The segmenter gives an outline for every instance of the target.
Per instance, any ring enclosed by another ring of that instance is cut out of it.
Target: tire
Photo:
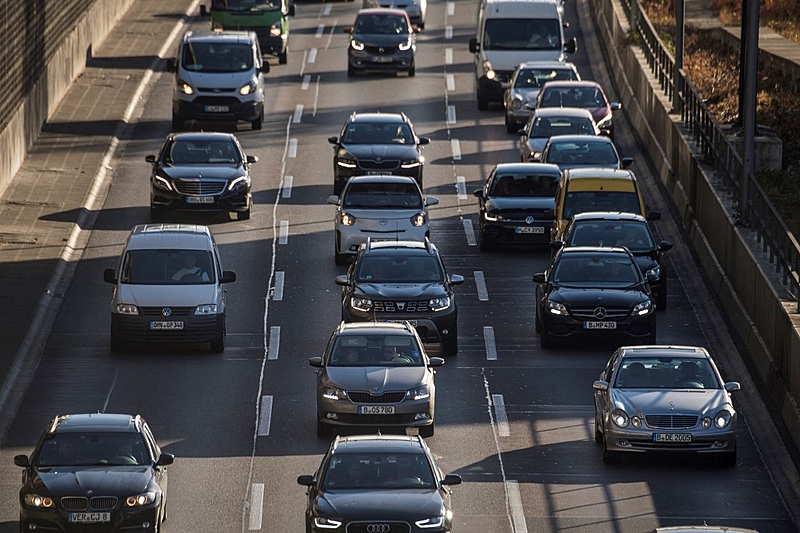
[[[151,222],[155,222],[162,218],[163,212],[162,214],[162,209],[151,206],[150,209],[150,218]]]
[[[515,121],[509,119],[508,115],[506,115],[505,118],[505,122],[507,133],[516,133],[519,129]]]
[[[279,64],[287,64],[288,60],[288,45],[287,45],[282,52],[281,51],[278,55]]]
[[[408,77],[414,77],[415,75],[415,67],[412,67],[407,71]]]
[[[595,417],[594,439],[596,443],[602,443],[604,439],[604,435],[603,434],[600,430],[600,425],[596,416]]]
[[[252,130],[257,131],[262,129],[263,123],[263,112],[262,110],[262,115],[260,116],[255,120],[251,122],[251,124]]]
[[[423,426],[419,427],[419,435],[423,438],[429,438],[434,436],[435,430],[435,424],[433,423],[428,426]]]
[[[662,287],[662,289],[658,296],[656,300],[656,311],[663,311],[667,309],[667,300],[666,287]]]
[[[225,346],[224,337],[224,333],[219,333],[221,334],[210,342],[210,351],[213,353],[220,353],[224,352]]]
[[[249,220],[251,217],[251,209],[249,206],[246,211],[236,212],[237,220],[241,221],[244,220]]]
[[[553,336],[546,332],[546,330],[542,324],[540,335],[540,344],[541,348],[546,349],[550,349],[555,348],[556,344],[556,340]]]
[[[443,356],[447,356],[452,357],[458,355],[458,343],[457,336],[458,335],[454,334],[454,338],[451,342],[443,343],[442,348],[442,352]]]
[[[479,110],[484,111],[488,110],[489,106],[489,101],[485,98],[479,93],[477,98],[478,102],[478,108]]]
[[[737,463],[737,451],[735,450],[731,452],[726,452],[721,455],[718,459],[720,465],[727,468],[734,468]]]
[[[356,74],[356,72],[354,68],[348,65],[347,74],[348,77],[354,77]],[[351,1],[353,0],[349,0],[347,1]]]
[[[643,339],[640,344],[643,345],[652,345],[656,344],[656,333],[655,328],[652,333]]]
[[[327,437],[331,436],[331,430],[329,427],[317,420],[316,426],[316,433],[318,437]]]

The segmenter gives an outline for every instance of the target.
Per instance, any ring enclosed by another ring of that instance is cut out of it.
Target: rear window
[[[567,193],[564,199],[562,219],[569,220],[575,214],[592,211],[611,211],[631,213],[643,215],[641,212],[638,197],[635,192],[579,191]]]

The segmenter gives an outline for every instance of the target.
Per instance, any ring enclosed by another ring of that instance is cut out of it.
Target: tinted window
[[[60,433],[43,442],[33,461],[35,466],[41,467],[52,466],[110,465],[142,465],[151,463],[148,448],[140,434],[136,433]]]
[[[437,260],[433,257],[421,255],[413,257],[391,256],[377,256],[369,254],[361,257],[355,274],[357,283],[365,283],[405,282],[409,283],[430,282],[440,282],[444,280],[444,275]]]
[[[349,453],[333,455],[328,463],[322,484],[325,489],[359,489],[364,488],[394,490],[400,488],[434,488],[434,478],[432,470],[424,454],[409,454],[377,453],[353,454]]]
[[[237,147],[233,142],[226,140],[216,140],[212,141],[200,140],[175,140],[168,145],[164,154],[164,162],[172,164],[241,164],[241,159]]]
[[[195,284],[213,283],[215,279],[215,271],[210,252],[199,250],[130,250],[125,254],[120,275],[120,282],[128,284],[156,285]]]
[[[538,174],[503,174],[495,177],[489,196],[502,197],[553,197],[559,180],[559,175],[546,174],[542,175]]]
[[[391,15],[362,15],[358,17],[355,26],[355,32],[366,34],[386,34],[393,35],[408,33],[408,28],[405,17]]]
[[[364,182],[360,183],[354,182],[349,184],[342,202],[343,208],[408,209],[421,209],[423,205],[422,197],[416,184],[411,182],[400,183],[394,182]]]
[[[421,366],[423,362],[421,352],[415,337],[411,335],[342,335],[337,338],[330,353],[328,364],[332,366]]]
[[[568,220],[575,214],[592,211],[613,211],[629,213],[640,214],[640,208],[638,196],[635,192],[578,191],[567,193],[564,200],[562,218]]]
[[[641,281],[638,266],[627,255],[617,254],[610,255],[590,254],[569,254],[560,257],[553,269],[552,280],[556,283],[578,286],[591,286],[615,288],[633,285]]]
[[[342,139],[342,143],[347,144],[394,144],[411,145],[415,144],[415,140],[410,128],[406,123],[349,123],[345,129]]]
[[[518,74],[514,86],[520,88],[540,88],[545,82],[557,80],[574,80],[578,79],[576,73],[572,69],[566,68],[556,69],[550,68],[544,69],[535,68],[531,69],[522,69]]]
[[[510,19],[490,18],[485,20],[484,34],[480,45],[486,50],[552,50],[557,51],[561,49],[560,21],[556,19],[530,19],[526,18]]]
[[[671,357],[626,357],[622,362],[615,378],[614,386],[620,388],[684,388],[719,389],[721,386],[710,364],[706,359]]]
[[[644,223],[625,221],[610,221],[576,221],[571,229],[567,244],[573,246],[625,246],[632,252],[653,250],[655,246],[651,234]]]
[[[541,138],[546,138],[555,135],[595,135],[596,133],[593,121],[586,117],[553,117],[549,118],[543,117],[536,117],[531,126],[531,130],[530,137]]]

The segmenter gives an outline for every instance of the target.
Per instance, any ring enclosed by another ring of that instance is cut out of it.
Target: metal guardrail
[[[677,87],[681,109],[675,111],[680,112],[683,125],[691,135],[704,162],[713,166],[719,181],[719,189],[737,202],[740,185],[739,180],[743,164],[741,156],[684,72],[680,69]],[[740,221],[754,231],[764,253],[768,254],[770,264],[774,264],[783,284],[797,301],[797,312],[800,312],[800,246],[754,176],[749,174],[750,202],[746,209],[738,208]],[[656,78],[662,91],[672,100],[675,89],[675,60],[659,37],[637,0],[620,0],[623,10],[652,73]]]

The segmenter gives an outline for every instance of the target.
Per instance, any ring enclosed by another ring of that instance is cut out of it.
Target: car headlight
[[[656,280],[660,278],[661,274],[661,265],[657,265],[652,268],[646,271],[646,278],[649,280]]]
[[[422,163],[423,160],[421,158],[419,159],[412,159],[401,161],[400,166],[401,168],[408,169],[419,167]]]
[[[241,188],[246,189],[248,184],[249,180],[247,176],[241,176],[231,181],[228,187],[228,190],[231,191],[237,188]]]
[[[166,178],[155,175],[152,182],[154,187],[165,190],[169,191],[173,191],[171,184]]]
[[[340,219],[340,223],[344,226],[350,226],[354,225],[356,221],[356,217],[353,216],[346,212],[341,212]]]
[[[177,88],[178,92],[183,93],[181,94],[191,95],[195,92],[192,86],[188,83],[181,79],[177,79]]]
[[[421,400],[426,399],[430,397],[430,391],[428,386],[424,385],[410,390],[406,394],[406,398],[416,400]]]
[[[484,61],[483,65],[483,69],[485,74],[486,79],[493,80],[496,76],[496,72],[494,71],[490,61],[486,60],[488,61]]]
[[[217,304],[201,304],[196,307],[194,313],[196,315],[213,315],[217,314]]]
[[[54,508],[54,502],[52,498],[47,496],[43,496],[36,494],[26,494],[24,497],[24,502],[27,506],[39,508]]]
[[[323,393],[323,397],[330,400],[343,400],[347,399],[346,392],[336,387],[329,386],[325,388]]]
[[[256,90],[257,86],[257,81],[254,77],[246,84],[242,86],[239,90],[239,94],[244,96],[250,94]]]
[[[337,165],[348,169],[353,169],[357,167],[357,165],[356,161],[352,159],[342,158],[336,161]]]
[[[649,299],[636,305],[633,309],[633,314],[635,315],[642,316],[647,314],[651,312],[653,307],[652,308],[652,303]]]
[[[134,507],[146,505],[150,504],[154,502],[156,497],[156,493],[152,491],[141,493],[141,494],[129,496],[125,499],[125,505],[128,507]]]
[[[426,224],[426,217],[424,212],[420,212],[411,217],[411,222],[414,227],[420,227]]]
[[[632,416],[630,419],[631,426],[638,429],[638,428],[642,427],[642,420],[640,417],[636,416]]]
[[[408,40],[404,42],[399,44],[398,47],[400,51],[404,51],[409,50],[412,46],[412,40],[409,38]]]
[[[612,126],[612,115],[608,114],[610,115],[607,116],[597,123],[598,128],[602,130],[603,129],[610,129]]]
[[[271,25],[270,30],[270,36],[273,37],[279,37],[281,34],[281,27],[280,23],[275,23]]]
[[[560,303],[551,300],[547,300],[547,310],[552,314],[557,315],[564,316],[568,315],[567,307]]]
[[[434,298],[429,301],[430,308],[434,311],[438,311],[446,309],[450,306],[450,296],[443,296],[445,297]]]
[[[134,316],[139,314],[137,306],[133,304],[121,303],[116,305],[116,313],[124,315],[130,315]]]
[[[517,111],[521,109],[523,105],[521,98],[517,95],[516,94],[510,105],[511,110],[513,111]]]
[[[365,46],[363,42],[353,39],[350,44],[353,49],[359,51],[364,50]]]
[[[614,409],[611,413],[611,419],[613,423],[617,426],[621,428],[627,427],[629,423],[629,419],[626,413],[619,409]]]
[[[717,428],[721,429],[727,427],[730,423],[732,419],[732,414],[727,409],[723,409],[716,414],[714,418],[714,424]]]
[[[315,527],[326,529],[335,529],[341,527],[342,521],[321,517],[314,517],[314,523]]]
[[[485,220],[491,222],[504,221],[508,220],[506,219],[508,218],[496,212],[490,211],[486,211],[484,215]]]
[[[417,527],[424,529],[431,528],[439,528],[443,527],[444,523],[444,516],[438,516],[416,521],[415,523]]]
[[[351,299],[351,307],[356,310],[366,312],[370,311],[372,308],[372,302],[369,298],[353,297]]]

